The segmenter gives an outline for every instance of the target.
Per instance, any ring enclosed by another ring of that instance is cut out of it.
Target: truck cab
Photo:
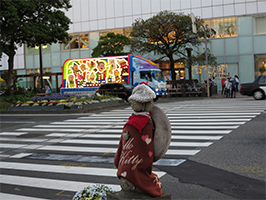
[[[151,61],[145,59],[141,57],[136,56],[132,56],[130,59],[131,65],[130,64],[131,78],[132,84],[134,87],[143,82],[150,86],[151,89],[154,90],[155,94],[156,94],[157,98],[161,96],[166,96],[166,82],[163,75],[162,71],[156,66],[156,64]]]

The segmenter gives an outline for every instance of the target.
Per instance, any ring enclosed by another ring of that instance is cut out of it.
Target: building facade
[[[251,82],[258,76],[263,73],[263,68],[266,68],[266,0],[71,0],[72,8],[65,14],[74,22],[70,26],[69,34],[72,36],[72,40],[67,44],[58,44],[46,45],[42,47],[42,51],[44,80],[54,89],[60,87],[62,76],[62,68],[64,61],[70,58],[82,58],[91,57],[92,50],[96,46],[100,36],[104,35],[109,32],[113,32],[128,35],[130,34],[132,23],[138,18],[148,19],[159,12],[165,10],[174,12],[188,14],[193,13],[204,20],[204,24],[210,32],[211,36],[208,40],[208,47],[213,55],[217,56],[217,66],[208,68],[210,76],[214,76],[219,89],[221,88],[220,83],[221,77],[224,75],[232,77],[237,74],[242,82]],[[38,47],[34,48],[29,48],[25,45],[19,48],[15,57],[15,69],[17,69],[17,76],[22,80],[18,83],[24,87],[38,87],[40,62]],[[206,80],[206,66],[192,66],[192,78],[197,79],[201,82]],[[175,67],[176,69],[177,79],[188,78],[188,73],[187,69],[182,62],[178,62]],[[159,65],[165,75],[169,75],[169,62],[166,60],[162,60]],[[3,72],[8,69],[7,61],[8,57],[4,55],[2,57],[0,70]],[[151,60],[157,60],[156,55],[150,54],[144,57]],[[191,53],[198,52],[204,52],[204,45],[198,49],[193,49]]]

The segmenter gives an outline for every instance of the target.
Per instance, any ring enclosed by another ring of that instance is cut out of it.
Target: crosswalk
[[[116,190],[120,190],[119,180],[116,177],[116,170],[113,164],[113,158],[116,152],[122,128],[133,111],[129,108],[107,111],[95,114],[89,114],[62,121],[55,121],[49,124],[41,124],[37,125],[31,124],[31,127],[25,128],[19,128],[12,132],[0,132],[0,157],[1,155],[0,168],[1,172],[0,177],[1,188],[0,195],[0,199],[38,199],[71,199],[76,192],[91,184],[104,184]],[[247,123],[258,115],[266,110],[264,102],[252,101],[222,99],[220,100],[213,100],[157,103],[167,114],[171,123],[172,135],[170,146],[165,156],[154,164],[154,171],[159,177],[163,177],[167,173],[162,171],[157,170],[156,166],[161,165],[172,166],[176,166],[180,164],[190,157],[209,147],[239,127]]]

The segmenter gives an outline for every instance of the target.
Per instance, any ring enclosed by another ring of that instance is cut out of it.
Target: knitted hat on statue
[[[127,99],[130,100],[134,100],[138,102],[145,103],[143,102],[148,102],[154,99],[155,98],[156,98],[155,92],[148,86],[144,84],[141,84],[137,86],[133,89],[132,95]]]

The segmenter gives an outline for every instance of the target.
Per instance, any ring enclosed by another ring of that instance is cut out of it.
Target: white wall
[[[91,31],[129,27],[133,23],[136,18],[144,18],[146,19],[163,10],[169,10],[175,12],[184,12],[186,15],[192,12],[196,15],[204,19],[209,18],[227,17],[241,15],[247,15],[259,13],[265,13],[266,7],[266,0],[72,0],[73,7],[68,11],[67,15],[71,18],[74,23],[71,26],[70,33],[77,33],[85,31]]]
[[[72,8],[65,14],[70,18],[73,23],[70,27],[69,33],[76,33],[93,31],[129,27],[138,18],[142,18],[146,19],[163,10],[169,10],[175,12],[184,12],[186,15],[192,12],[196,15],[204,19],[209,18],[214,18],[235,16],[242,15],[249,15],[259,13],[265,13],[266,7],[266,0],[71,0]],[[15,57],[15,69],[22,69],[25,67],[24,63],[23,48],[19,48],[16,56]],[[2,56],[2,66],[0,70],[7,70],[7,60],[6,56]]]

